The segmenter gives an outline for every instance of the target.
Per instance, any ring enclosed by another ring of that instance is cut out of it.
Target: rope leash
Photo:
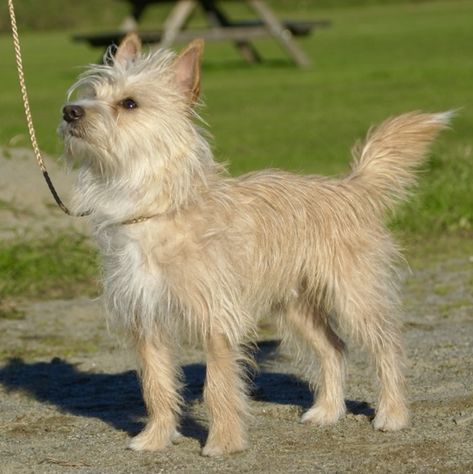
[[[24,108],[31,143],[37,162],[50,191],[56,202],[63,212],[71,216],[79,217],[88,215],[91,213],[87,212],[79,214],[73,214],[64,204],[60,198],[50,178],[40,151],[37,141],[30,108],[25,82],[18,31],[13,3],[13,0],[8,0],[8,5],[15,55],[17,71]]]
[[[47,170],[38,145],[37,141],[30,108],[25,81],[22,61],[20,44],[18,31],[13,3],[13,0],[8,0],[8,5],[15,55],[17,71],[24,108],[31,144],[38,164],[49,189],[55,201],[62,211],[69,216],[78,217],[87,216],[91,214],[91,210],[78,214],[72,213],[62,201],[59,196],[52,182]],[[144,222],[158,215],[158,214],[148,215],[127,219],[119,223],[122,225],[129,225]]]

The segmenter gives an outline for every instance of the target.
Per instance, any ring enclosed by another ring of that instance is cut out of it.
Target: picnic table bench
[[[294,62],[301,67],[307,67],[311,61],[295,41],[293,37],[309,35],[315,27],[325,27],[329,25],[328,20],[310,21],[280,21],[265,0],[232,0],[246,3],[257,15],[257,19],[241,21],[230,20],[220,6],[228,0],[126,0],[130,4],[131,12],[117,31],[89,34],[74,35],[74,40],[87,42],[92,46],[98,46],[103,47],[112,44],[118,44],[123,36],[130,31],[137,31],[142,41],[149,44],[157,44],[161,47],[168,48],[176,42],[187,42],[198,37],[208,41],[233,41],[245,59],[249,62],[261,62],[261,57],[250,40],[259,38],[272,37],[283,47]],[[146,31],[139,30],[139,23],[145,10],[152,4],[161,4],[166,3],[175,3],[163,24],[162,30]],[[208,27],[200,28],[186,29],[188,23],[197,7],[201,8],[208,23]]]

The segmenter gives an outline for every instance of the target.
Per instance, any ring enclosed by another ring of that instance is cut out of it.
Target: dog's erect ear
[[[140,54],[141,50],[141,41],[136,33],[132,32],[127,34],[123,39],[117,49],[115,55],[115,63],[121,64],[125,66],[129,63],[133,62]]]
[[[200,67],[201,59],[204,49],[204,41],[201,39],[196,39],[190,43],[186,49],[178,56],[173,65],[175,75],[177,82],[188,99],[191,104],[195,103],[199,96],[200,92]]]

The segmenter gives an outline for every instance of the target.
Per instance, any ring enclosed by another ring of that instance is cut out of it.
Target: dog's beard
[[[75,128],[71,128],[63,135],[64,143],[64,150],[66,158],[70,161],[80,163],[89,162],[92,156],[96,154],[93,147],[86,138],[84,132]]]
[[[84,128],[81,124],[77,124],[72,125],[68,125],[65,132],[67,135],[72,137],[82,139],[86,138],[86,132]]]
[[[97,134],[88,122],[81,121],[76,123],[70,123],[62,122],[58,130],[59,136],[63,139],[64,145],[64,153],[67,161],[77,164],[90,164],[102,162],[105,154],[104,151],[109,148],[107,144],[96,140],[97,136],[104,136],[104,134]]]
[[[63,140],[66,150],[75,147],[75,143],[79,141],[83,141],[87,142],[87,134],[86,129],[82,123],[68,123],[63,121],[60,125],[57,131],[58,135]]]

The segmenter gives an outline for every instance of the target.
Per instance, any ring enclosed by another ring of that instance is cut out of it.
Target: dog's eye
[[[138,105],[134,99],[130,98],[126,98],[119,102],[119,104],[122,108],[127,109],[134,109],[138,107]]]

